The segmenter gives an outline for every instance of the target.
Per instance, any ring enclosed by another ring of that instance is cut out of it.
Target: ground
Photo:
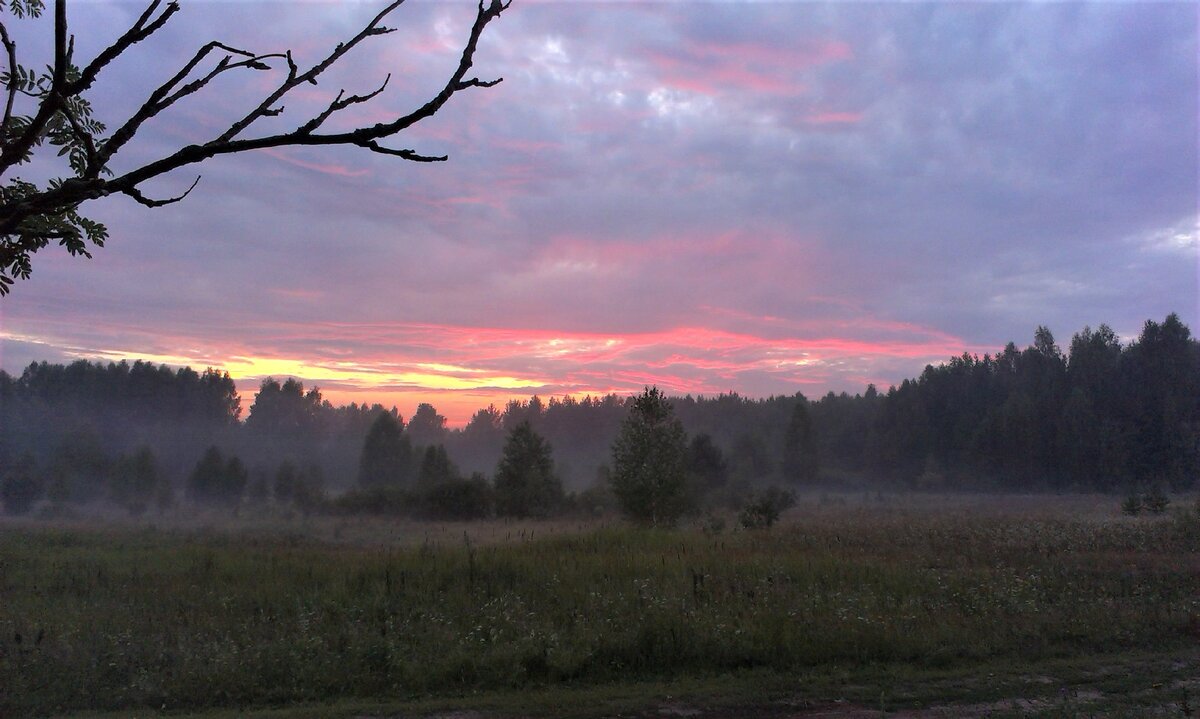
[[[631,529],[616,518],[439,524],[339,517],[285,517],[268,512],[168,517],[4,521],[0,530],[0,716],[341,718],[512,719],[519,717],[698,717],[702,719],[845,717],[1187,717],[1200,701],[1200,518],[1189,498],[1176,498],[1174,512],[1160,517],[1123,517],[1118,498],[1098,496],[931,496],[812,494],[770,531],[714,530],[711,520],[671,531]]]

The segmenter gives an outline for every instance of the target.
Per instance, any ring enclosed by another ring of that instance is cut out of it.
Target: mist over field
[[[1,454],[9,475],[19,466],[53,506],[125,501],[145,512],[153,496],[227,505],[307,502],[307,512],[326,506],[327,496],[370,491],[395,492],[393,512],[421,514],[421,497],[444,484],[461,488],[463,511],[487,517],[496,510],[489,495],[508,458],[522,465],[539,456],[541,480],[556,485],[536,514],[583,510],[573,502],[590,492],[596,502],[607,494],[619,432],[637,404],[631,396],[532,398],[479,409],[464,427],[451,429],[433,405],[421,404],[406,418],[395,408],[360,405],[335,407],[297,379],[265,380],[244,415],[241,397],[227,374],[137,363],[79,363],[68,365],[32,364],[17,378],[0,371]],[[1200,423],[1200,348],[1176,315],[1161,322],[1147,321],[1140,336],[1124,346],[1107,326],[1077,332],[1064,353],[1044,326],[1024,351],[1011,344],[993,355],[962,355],[892,387],[809,399],[800,394],[759,400],[730,395],[664,398],[664,404],[680,427],[680,458],[689,512],[716,505],[736,508],[758,489],[770,485],[833,489],[1156,492],[1190,490],[1200,467],[1196,430]],[[202,488],[205,463],[236,463],[232,486],[212,493]],[[121,484],[139,461],[148,477],[136,489]]]
[[[5,0],[0,18],[0,717],[342,719],[759,719],[1193,717],[1200,707],[1200,343],[1190,329],[1200,322],[1199,13],[1192,3],[471,2],[214,2]]]

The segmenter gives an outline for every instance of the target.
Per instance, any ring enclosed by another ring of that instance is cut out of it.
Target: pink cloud
[[[370,174],[370,170],[365,168],[356,170],[351,169],[343,165],[331,163],[324,163],[306,160],[296,157],[291,153],[282,150],[270,149],[265,149],[258,151],[282,162],[316,172],[341,177],[358,177]]]
[[[804,118],[806,123],[818,125],[825,125],[832,124],[836,125],[851,124],[857,124],[862,121],[864,114],[861,112],[819,112],[821,113],[810,114]]]
[[[841,41],[830,40],[784,47],[746,42],[692,42],[676,47],[671,52],[653,51],[644,54],[655,79],[671,88],[708,96],[741,91],[781,96],[792,96],[804,92],[803,73],[817,66],[853,58],[853,52],[849,45]]]
[[[670,327],[643,333],[570,332],[542,329],[398,323],[266,323],[257,327],[254,345],[228,342],[218,331],[206,336],[167,336],[136,327],[107,328],[97,336],[124,336],[129,346],[72,346],[74,356],[160,356],[160,361],[231,367],[242,385],[252,391],[262,376],[284,372],[299,375],[312,385],[326,387],[329,398],[358,401],[404,396],[416,401],[433,401],[455,422],[464,422],[473,410],[490,402],[501,404],[509,398],[534,394],[632,393],[649,384],[657,385],[672,393],[708,394],[742,388],[749,372],[773,377],[776,387],[824,387],[838,382],[839,364],[869,367],[878,361],[908,360],[914,375],[925,362],[939,361],[968,349],[961,340],[923,327],[865,319],[836,326],[813,327],[780,337],[768,321],[765,334],[752,325],[740,332],[699,325]],[[885,328],[882,340],[869,336]]]

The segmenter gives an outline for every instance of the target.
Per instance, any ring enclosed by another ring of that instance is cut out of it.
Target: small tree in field
[[[686,435],[665,396],[656,388],[649,388],[632,400],[629,414],[623,422],[613,446],[612,490],[624,514],[637,521],[654,525],[673,525],[690,506],[687,490]]]
[[[508,437],[495,476],[495,500],[497,513],[503,516],[530,517],[545,517],[563,502],[563,491],[560,479],[556,476],[549,443],[532,429],[529,421],[523,421],[512,430]]]
[[[772,486],[760,493],[742,509],[739,515],[739,520],[742,526],[747,529],[769,528],[773,526],[782,513],[796,504],[795,494],[791,491]]]

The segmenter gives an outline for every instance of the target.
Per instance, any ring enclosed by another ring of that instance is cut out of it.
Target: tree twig
[[[0,123],[0,143],[7,137],[12,117],[12,113],[17,92],[17,73],[16,44],[11,39],[5,25],[0,21],[0,42],[2,42],[8,57],[9,69],[9,80],[6,103],[3,119]]]

